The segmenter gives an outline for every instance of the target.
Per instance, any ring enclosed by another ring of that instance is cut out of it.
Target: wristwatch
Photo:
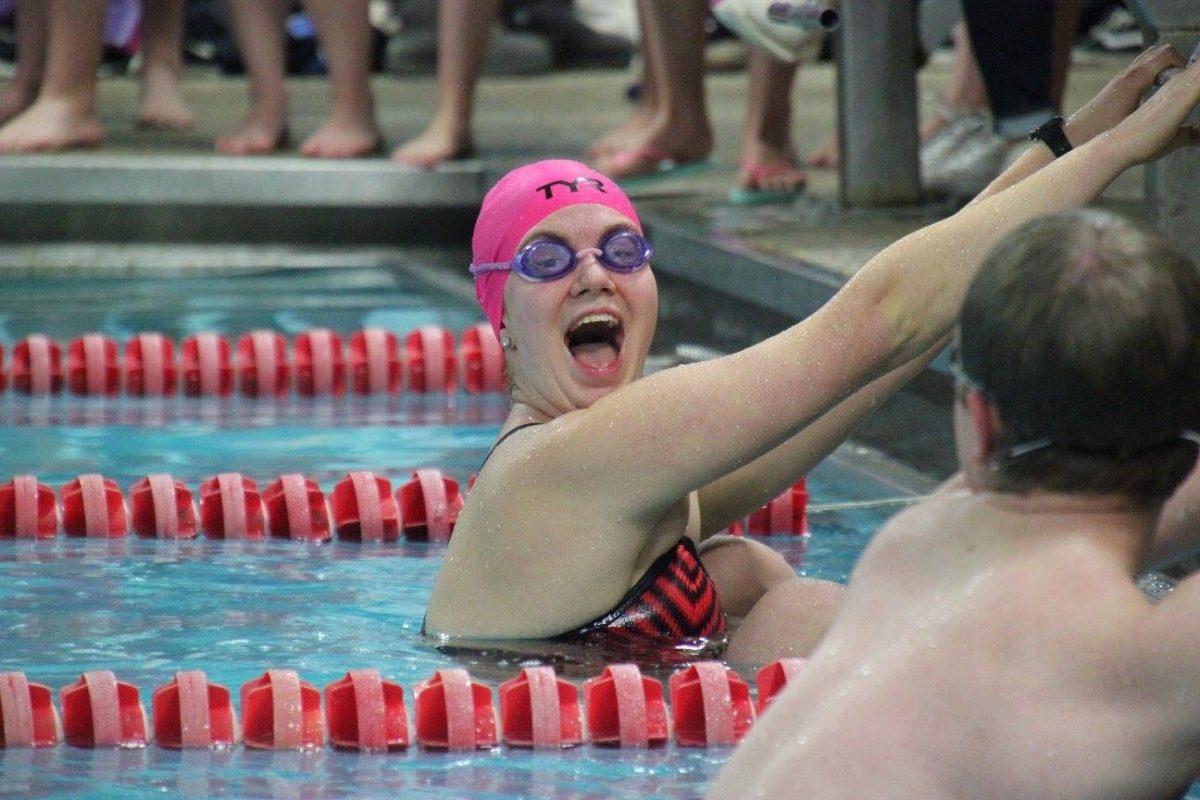
[[[1063,131],[1064,119],[1060,114],[1053,117],[1032,131],[1029,135],[1030,140],[1043,142],[1051,150],[1055,157],[1059,157],[1071,151],[1073,147]]]

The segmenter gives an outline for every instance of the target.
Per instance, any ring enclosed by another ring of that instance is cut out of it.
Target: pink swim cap
[[[544,160],[514,169],[501,178],[485,197],[475,227],[472,242],[474,264],[509,262],[514,256],[518,245],[530,230],[554,211],[571,205],[590,204],[606,206],[629,218],[640,231],[640,221],[628,197],[613,181],[580,162],[568,160]],[[498,337],[503,314],[503,293],[510,271],[490,271],[475,277],[477,299]]]

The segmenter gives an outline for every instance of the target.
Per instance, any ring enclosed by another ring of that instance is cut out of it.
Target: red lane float
[[[4,354],[4,350],[3,346],[0,346],[0,392],[4,391],[7,387],[8,383],[8,372],[5,368]]]
[[[78,747],[137,747],[146,745],[146,719],[137,688],[131,684],[117,681],[113,673],[109,671],[85,672],[75,684],[63,688],[60,692],[64,738],[68,744]]]
[[[33,395],[61,394],[64,380],[62,366],[62,349],[59,343],[43,335],[35,334],[20,341],[14,346],[12,354],[12,386],[15,391]]]
[[[209,538],[242,539],[261,539],[264,534],[264,516],[262,499],[256,482],[237,473],[223,473],[202,482],[200,488],[200,512],[205,535]]]
[[[455,388],[456,373],[453,335],[448,330],[435,326],[425,326],[409,333],[405,341],[405,368],[407,389],[419,393],[436,392],[453,392]]]
[[[210,683],[202,670],[177,672],[172,682],[155,690],[152,699],[155,741],[161,747],[171,749],[210,748],[229,747],[236,743],[236,722],[228,688]]]
[[[245,334],[239,340],[236,348],[240,389],[243,394],[253,397],[286,396],[289,390],[289,372],[286,341],[282,335],[271,331],[260,330]]]
[[[402,367],[397,336],[393,332],[372,328],[356,332],[349,341],[349,365],[353,392],[360,395],[396,394],[401,388]]]
[[[750,535],[772,535],[781,534],[802,535],[807,533],[806,513],[808,498],[806,482],[802,479],[759,510],[752,513],[747,520]]]
[[[330,498],[334,528],[339,539],[362,541],[396,541],[399,537],[398,509],[392,494],[391,484],[387,479],[366,471],[357,471],[350,473],[335,486]]]
[[[318,747],[324,744],[324,721],[322,713],[320,692],[310,684],[301,680],[294,670],[269,670],[262,676],[243,685],[241,691],[243,722],[243,740],[246,746],[255,749],[290,750]]]
[[[574,746],[582,743],[582,722],[577,688],[569,682],[558,678],[550,665],[524,668],[519,675],[501,684],[499,690],[501,725],[504,742],[511,746],[541,748],[561,748]]]
[[[324,495],[316,481],[297,474],[288,474],[281,477],[265,489],[261,498],[266,511],[269,532],[272,537],[311,541],[327,541],[330,537],[330,523]]]
[[[154,397],[172,396],[176,393],[178,376],[175,360],[175,346],[172,340],[159,333],[140,333],[126,342],[123,361],[124,378],[127,391],[129,395]]]
[[[76,338],[68,345],[67,368],[67,379],[70,390],[77,395],[114,397],[119,395],[121,371],[119,366],[117,345],[111,338],[93,333]]]
[[[412,479],[398,489],[396,497],[405,538],[412,539],[438,541],[448,541],[464,503],[457,480],[446,477],[438,469],[421,469],[414,471]]]
[[[301,396],[342,396],[345,391],[345,365],[342,348],[342,339],[335,333],[327,329],[315,329],[302,333],[296,337],[293,348],[296,389]]]
[[[636,664],[616,664],[607,666],[601,675],[585,682],[583,690],[586,708],[588,738],[595,744],[625,747],[646,747],[666,744],[668,734],[668,717],[661,681],[642,675]]]
[[[757,687],[758,691],[757,714],[761,715],[767,708],[777,694],[785,688],[798,674],[806,662],[804,658],[783,658],[763,667],[757,674]]]
[[[152,474],[132,486],[129,495],[131,527],[137,536],[152,538],[194,538],[197,534],[197,512],[191,491],[184,483],[166,474]]]
[[[330,740],[335,747],[372,752],[379,752],[406,748],[409,743],[408,723],[402,687],[396,683],[382,680],[377,670],[350,670],[342,679],[325,687],[325,704]]]
[[[181,345],[180,369],[183,379],[183,392],[188,396],[229,396],[233,393],[234,379],[231,344],[224,337],[210,333],[201,333],[184,339]]]
[[[62,487],[61,495],[62,511],[62,525],[64,533],[69,536],[97,538],[123,538],[128,532],[128,516],[124,498],[116,482],[97,474],[84,474]]]
[[[682,746],[731,746],[741,740],[749,729],[755,718],[748,685],[734,671],[715,661],[702,661],[676,672],[670,676],[669,687],[676,742]]]
[[[22,672],[0,672],[0,749],[22,747],[52,747],[58,743],[60,735],[60,723],[50,689],[44,685],[29,682]]]
[[[47,539],[56,537],[59,525],[58,502],[50,486],[39,484],[35,476],[14,476],[11,481],[0,486],[0,538]]]
[[[441,669],[429,680],[414,687],[414,709],[417,741],[424,748],[459,750],[469,750],[494,747],[497,743],[495,714],[492,702],[492,692],[486,685],[472,681],[467,671],[460,668]]]
[[[504,392],[507,387],[504,353],[490,324],[486,323],[479,323],[463,331],[461,335],[458,358],[459,374],[459,383],[466,391],[474,393]]]

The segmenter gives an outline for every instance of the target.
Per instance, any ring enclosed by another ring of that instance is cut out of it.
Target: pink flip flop
[[[743,167],[749,175],[752,186],[735,188],[730,191],[729,201],[736,205],[778,204],[790,202],[803,192],[807,184],[807,176],[803,168],[794,162],[744,163]],[[782,176],[793,176],[797,179],[793,189],[767,189],[761,188],[765,182]]]

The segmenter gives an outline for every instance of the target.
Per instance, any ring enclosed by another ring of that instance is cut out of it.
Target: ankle
[[[51,106],[66,114],[77,117],[96,117],[95,95],[92,91],[57,91],[44,89],[34,100],[34,104]]]

